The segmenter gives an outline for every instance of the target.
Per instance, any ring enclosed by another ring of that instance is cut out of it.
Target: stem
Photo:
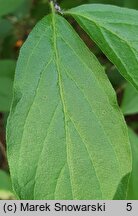
[[[52,14],[55,14],[55,10],[54,3],[52,0],[50,1],[50,5],[52,12]]]

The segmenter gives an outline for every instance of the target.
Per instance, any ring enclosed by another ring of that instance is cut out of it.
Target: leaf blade
[[[14,187],[19,197],[23,199],[108,199],[112,199],[119,183],[123,176],[130,172],[131,168],[131,162],[130,151],[126,128],[123,117],[118,107],[115,94],[102,68],[95,57],[90,52],[71,27],[64,19],[57,15],[53,15],[45,18],[37,25],[22,48],[16,71],[14,90],[14,99],[12,108],[8,122],[7,132],[8,150],[8,156]],[[114,169],[114,178],[112,178],[112,173]],[[112,113],[113,120],[109,114]],[[18,167],[15,166],[18,160]],[[108,184],[105,182],[108,178]],[[35,63],[39,60],[39,64]]]
[[[88,5],[84,5],[71,9],[65,13],[72,15],[77,21],[81,26],[90,36],[97,44],[109,59],[111,61],[116,65],[122,75],[133,85],[138,89],[138,78],[137,74],[138,66],[138,45],[137,47],[138,41],[137,42],[138,34],[138,30],[137,26],[138,12],[135,10],[130,9],[122,8],[116,6],[97,4],[92,4]]]

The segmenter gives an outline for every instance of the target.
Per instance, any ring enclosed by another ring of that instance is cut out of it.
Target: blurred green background
[[[12,189],[8,166],[6,154],[6,123],[9,112],[12,99],[12,94],[14,75],[16,66],[16,62],[19,54],[19,51],[31,30],[38,21],[50,12],[48,0],[0,0],[0,199],[14,199],[15,197],[12,193]],[[68,17],[69,22],[70,22],[89,48],[97,57],[101,63],[104,67],[107,74],[116,92],[119,104],[124,114],[127,123],[129,127],[129,132],[133,155],[133,170],[130,184],[131,184],[128,197],[130,199],[138,199],[138,158],[137,160],[138,146],[138,93],[131,85],[127,83],[119,73],[116,68],[106,57],[95,44],[88,36],[78,25],[72,18]],[[138,9],[138,0],[59,0],[58,2],[63,10],[83,4],[94,3],[110,4],[129,8]]]

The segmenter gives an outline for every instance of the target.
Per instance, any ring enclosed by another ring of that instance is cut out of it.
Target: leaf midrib
[[[67,133],[67,128],[66,121],[67,123],[66,114],[67,112],[65,103],[64,98],[64,96],[62,84],[62,80],[60,70],[59,59],[57,45],[57,38],[56,21],[55,14],[53,11],[52,16],[52,20],[53,34],[53,38],[55,55],[56,69],[57,67],[58,78],[59,92],[62,104],[63,110],[64,121],[65,133],[66,146],[67,160],[68,167],[70,179],[71,188],[72,192],[72,198],[74,198],[73,190],[73,186],[72,186],[73,184],[71,180],[70,165],[69,167],[68,157],[69,154],[68,151],[69,146],[68,148]],[[56,191],[56,186],[55,189]],[[57,180],[58,182],[58,179]]]
[[[54,46],[56,59],[57,73],[58,71],[59,80],[59,84],[60,94],[63,106],[63,110],[65,121],[65,125],[66,135],[67,137],[67,131],[66,127],[67,129],[66,120],[66,114],[68,114],[69,119],[70,117],[67,110],[64,97],[64,92],[62,84],[62,77],[60,71],[59,59],[58,54],[59,56],[58,52],[57,45],[56,37],[57,39],[56,27],[52,27],[54,28],[54,41],[55,39]],[[119,165],[120,167],[120,163],[116,153],[114,149],[114,147],[113,150],[114,152]],[[73,50],[74,54],[78,56],[79,57],[73,49],[72,49],[71,45],[69,45],[69,49],[70,47],[72,51]],[[99,185],[100,187],[101,188],[99,178],[97,174],[96,174],[98,182],[99,180]],[[63,40],[66,44],[66,42],[64,38],[63,38],[61,34],[60,33],[60,36]],[[56,26],[55,20],[54,19],[53,25]],[[120,168],[118,171],[120,172],[120,170],[123,174],[121,167]],[[113,146],[112,145],[110,141],[109,142],[113,148]],[[67,146],[68,146],[68,142],[66,141]],[[100,190],[102,194],[102,191],[100,188]],[[107,96],[108,100],[110,99]],[[85,63],[83,62],[82,62],[83,64]],[[71,119],[70,119],[71,121],[73,120]],[[86,66],[88,67],[87,64]],[[102,127],[101,123],[100,124]],[[86,145],[85,146],[87,149]],[[93,162],[92,164],[94,165]],[[107,135],[106,133],[105,135]],[[80,138],[82,138],[81,136]],[[89,69],[90,71],[90,68]],[[94,168],[95,170],[95,167]]]

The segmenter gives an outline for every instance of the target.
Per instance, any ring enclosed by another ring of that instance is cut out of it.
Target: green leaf
[[[137,74],[138,68],[138,11],[130,9],[122,8],[115,6],[96,4],[91,4],[89,5],[83,5],[72,9],[67,12],[67,14],[71,14],[78,22],[81,26],[90,36],[97,44],[105,54],[116,66],[119,70],[122,75],[138,89],[138,72]]]
[[[20,199],[96,199],[112,199],[119,183],[123,177],[130,173],[131,169],[131,158],[130,149],[126,126],[121,112],[117,104],[115,93],[102,67],[73,29],[65,19],[55,14],[46,17],[38,23],[23,46],[20,55],[17,65],[14,87],[14,100],[8,122],[7,130],[8,156],[14,190]],[[123,185],[122,198],[126,196],[127,179],[126,184]]]
[[[0,112],[5,112],[9,111],[11,103],[12,97],[13,81],[14,74],[15,68],[15,61],[9,60],[1,60],[0,63]]]
[[[26,16],[28,16],[32,5],[32,0],[22,0],[19,6],[15,12],[14,11],[14,15],[18,18],[18,21]],[[36,5],[35,6],[36,8]]]
[[[20,5],[23,1],[24,0],[0,0],[0,16],[2,16],[12,12],[16,10]]]
[[[122,102],[121,107],[124,114],[125,115],[129,115],[138,113],[138,94],[137,90],[132,86],[133,85],[127,84],[127,86],[126,86]]]
[[[137,176],[138,170],[138,137],[130,128],[129,130],[129,134],[130,140],[132,151],[133,165],[132,172],[129,184],[128,194],[127,199],[130,200],[130,199],[133,200],[138,200],[138,174]]]
[[[12,26],[11,22],[5,19],[0,19],[0,39],[2,39],[8,35],[12,30],[13,26]]]
[[[0,200],[4,200],[15,199],[15,197],[12,192],[12,187],[11,180],[9,174],[2,170],[0,170]]]
[[[12,189],[10,177],[5,171],[1,170],[0,171],[0,192],[1,190],[6,191],[12,191]]]

